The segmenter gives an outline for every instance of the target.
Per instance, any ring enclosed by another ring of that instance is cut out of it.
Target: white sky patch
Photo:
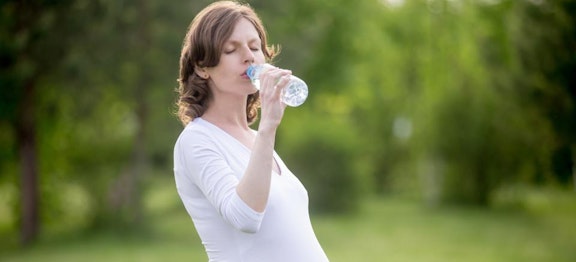
[[[400,116],[394,119],[393,126],[393,132],[394,136],[403,141],[407,140],[411,137],[412,133],[412,121],[408,118]]]
[[[396,8],[400,7],[404,5],[405,0],[380,0],[381,4],[382,4],[388,7],[392,8]]]

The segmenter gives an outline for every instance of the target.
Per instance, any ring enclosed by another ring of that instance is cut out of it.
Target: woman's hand
[[[285,88],[290,79],[291,71],[277,68],[272,68],[267,70],[260,75],[260,88],[261,110],[261,117],[259,129],[267,129],[269,128],[276,129],[281,122],[286,105],[281,100],[280,96],[283,88]]]

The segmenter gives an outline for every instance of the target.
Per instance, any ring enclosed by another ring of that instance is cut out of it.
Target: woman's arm
[[[244,175],[240,181],[236,189],[239,196],[249,206],[257,212],[263,212],[267,204],[270,188],[276,130],[281,121],[286,105],[280,101],[280,95],[282,88],[284,88],[288,82],[291,71],[279,69],[272,69],[263,73],[260,78],[261,82],[260,96],[261,102],[261,118],[259,128],[252,148],[252,152],[248,166]]]

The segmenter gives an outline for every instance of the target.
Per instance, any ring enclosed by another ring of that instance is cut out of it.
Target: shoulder
[[[193,121],[187,124],[178,137],[175,146],[176,149],[181,148],[181,149],[185,148],[189,149],[194,148],[210,148],[215,146],[215,139],[214,134],[209,127],[198,118]]]
[[[180,134],[178,138],[178,142],[184,142],[188,141],[192,142],[196,141],[198,142],[211,137],[211,133],[207,126],[198,118],[188,123],[184,128]]]

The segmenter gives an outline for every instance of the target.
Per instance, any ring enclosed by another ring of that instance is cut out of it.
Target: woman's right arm
[[[252,152],[248,166],[236,189],[241,199],[249,206],[257,212],[263,212],[266,207],[270,190],[270,185],[272,172],[274,147],[275,141],[276,131],[281,121],[286,105],[280,101],[280,97],[281,89],[285,87],[288,82],[291,71],[275,68],[265,72],[260,76],[261,82],[260,94],[261,104],[261,118],[258,131],[252,147]]]

